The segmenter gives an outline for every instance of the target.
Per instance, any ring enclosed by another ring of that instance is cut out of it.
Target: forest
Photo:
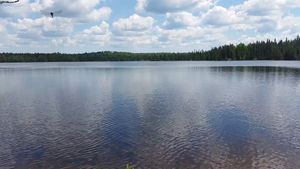
[[[258,41],[254,43],[246,44],[241,43],[236,45],[231,44],[213,48],[207,51],[201,50],[183,53],[140,53],[118,52],[107,51],[88,53],[74,54],[52,53],[0,53],[0,62],[70,62],[93,61],[205,61],[216,61],[239,60],[300,60],[300,36],[298,36],[292,40],[287,39],[278,41],[276,40]]]

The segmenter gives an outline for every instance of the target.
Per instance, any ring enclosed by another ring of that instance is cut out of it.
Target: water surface
[[[137,168],[203,168],[246,169],[253,168],[300,169],[300,62],[272,62],[264,61],[262,62],[146,62],[70,63],[28,63],[0,64],[0,168],[34,169],[43,168],[122,168],[131,161]]]

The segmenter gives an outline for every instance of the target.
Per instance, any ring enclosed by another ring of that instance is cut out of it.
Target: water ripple
[[[98,68],[106,65],[92,65],[92,68],[87,68],[89,64],[85,65],[77,69],[71,64],[72,69],[64,69],[64,65],[58,65],[59,69],[48,68],[42,71],[40,69],[28,71],[16,70],[0,70],[0,168],[7,169],[15,168],[19,169],[56,168],[70,169],[77,168],[125,168],[126,163],[131,163],[137,168],[150,168],[228,169],[237,168],[241,169],[260,168],[293,169],[300,168],[300,163],[298,158],[300,154],[300,96],[298,90],[300,82],[299,69],[277,67],[278,63],[270,67],[261,67],[238,64],[238,67],[222,66],[212,63],[208,66],[200,65],[196,63],[184,63],[184,65],[164,68],[155,64],[148,67],[129,69],[114,69],[114,65],[110,65],[109,69]],[[131,64],[120,65],[125,67]]]

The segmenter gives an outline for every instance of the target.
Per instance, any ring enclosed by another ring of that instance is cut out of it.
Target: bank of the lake
[[[0,62],[74,62],[97,61],[213,61],[236,60],[300,60],[300,36],[293,40],[286,39],[285,41],[269,40],[246,44],[241,43],[236,45],[232,44],[214,48],[210,50],[206,51],[200,50],[196,50],[191,52],[181,53],[140,53],[118,52],[112,52],[108,51],[104,52],[84,53],[78,54],[46,53],[4,53],[0,54]]]

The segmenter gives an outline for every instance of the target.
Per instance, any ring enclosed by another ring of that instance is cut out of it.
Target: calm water
[[[124,168],[127,163],[131,162],[138,168],[157,168],[234,169],[266,168],[283,169],[300,169],[300,62],[125,62],[123,63],[45,63],[23,64],[0,64],[0,168],[32,169],[51,168]]]

